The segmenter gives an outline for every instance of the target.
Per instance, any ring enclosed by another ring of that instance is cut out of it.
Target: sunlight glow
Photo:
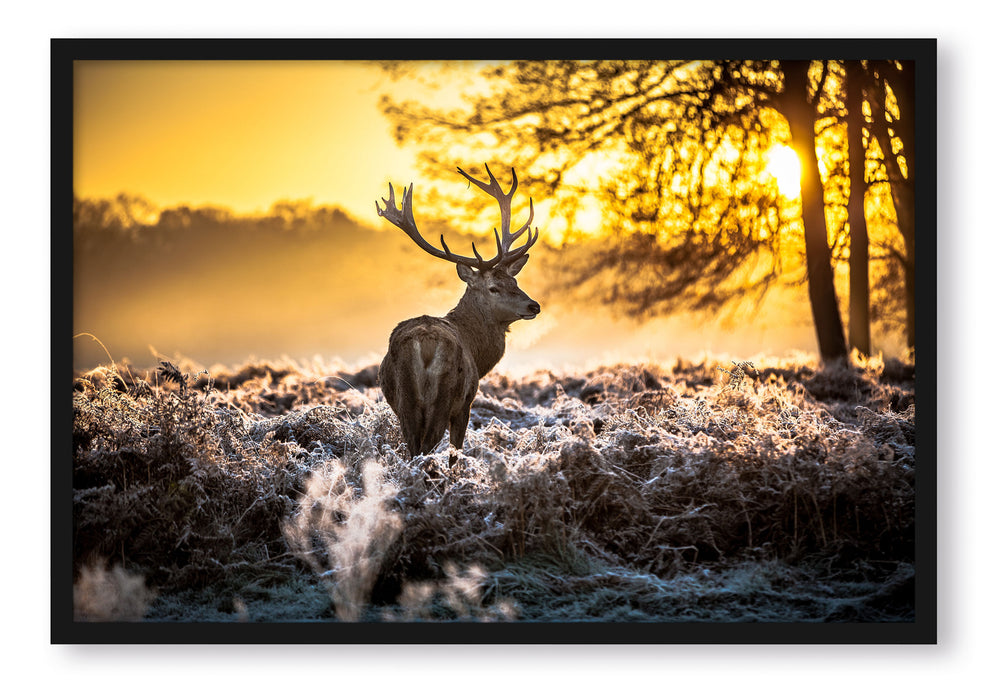
[[[798,198],[800,194],[801,162],[797,154],[791,147],[778,144],[769,150],[767,157],[767,169],[769,173],[777,182],[779,191],[785,198],[792,199]]]

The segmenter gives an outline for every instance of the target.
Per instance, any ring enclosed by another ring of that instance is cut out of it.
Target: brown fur
[[[491,270],[479,271],[458,263],[458,274],[467,284],[467,289],[456,307],[444,317],[421,316],[400,323],[391,334],[387,353],[380,366],[379,376],[382,392],[398,417],[404,438],[412,456],[433,451],[449,427],[451,447],[462,449],[470,414],[470,407],[477,392],[480,378],[489,372],[504,354],[506,334],[511,323],[522,318],[533,318],[540,312],[540,306],[519,288],[514,278],[529,257],[524,256],[504,269],[498,266]]]

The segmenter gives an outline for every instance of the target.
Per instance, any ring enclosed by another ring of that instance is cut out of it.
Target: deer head
[[[470,182],[497,201],[500,212],[500,228],[495,228],[496,255],[486,261],[472,242],[473,257],[453,254],[441,234],[440,239],[441,249],[428,243],[417,228],[413,212],[413,183],[403,191],[401,210],[396,207],[394,189],[390,183],[388,198],[383,198],[384,209],[376,203],[377,213],[406,233],[420,248],[431,255],[456,264],[458,276],[468,285],[466,297],[462,302],[474,301],[480,310],[487,310],[497,323],[507,325],[515,320],[535,318],[541,307],[521,290],[514,279],[528,260],[528,251],[538,239],[539,229],[530,229],[534,216],[532,197],[529,202],[529,214],[526,224],[511,232],[511,201],[519,183],[514,168],[511,171],[512,181],[508,192],[504,192],[489,168],[484,164],[490,181],[486,183],[458,168],[458,172]],[[525,244],[513,250],[512,246],[525,233]]]

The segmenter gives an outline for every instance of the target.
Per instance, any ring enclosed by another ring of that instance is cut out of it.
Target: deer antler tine
[[[524,229],[527,233],[527,238],[524,244],[520,247],[506,253],[503,259],[503,263],[511,262],[519,258],[528,251],[537,240],[539,235],[538,227],[534,228],[527,227],[519,231],[520,235]]]
[[[533,219],[535,215],[535,209],[534,211],[532,196],[529,201],[530,214],[526,223],[523,228],[518,229],[520,232],[525,228],[529,227],[532,223]]]
[[[489,186],[492,190],[496,190],[500,193],[502,193],[501,187],[498,183],[495,177],[486,162],[484,165],[489,177]]]
[[[458,167],[457,171],[471,183],[476,185],[483,191],[489,194],[493,194],[492,183],[485,183],[478,179],[470,175],[460,167]],[[488,175],[491,175],[490,170]]]
[[[474,242],[472,242],[472,249],[478,261],[479,266],[483,266],[485,263],[484,259],[478,251]]]
[[[413,183],[410,183],[409,188],[404,188],[402,206],[402,214],[408,221],[413,222],[412,195],[413,195]]]
[[[507,195],[510,200],[517,188],[518,180],[513,166],[511,169],[512,181],[511,186]]]
[[[379,216],[385,216],[385,215],[390,203],[394,198],[392,185],[393,184],[389,183],[389,198],[383,197],[381,198],[382,202],[385,206],[386,210],[382,209],[377,200],[375,201],[376,211]]]

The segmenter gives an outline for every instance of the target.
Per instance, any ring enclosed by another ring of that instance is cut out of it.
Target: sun
[[[795,199],[800,196],[801,162],[797,153],[789,146],[779,144],[772,147],[767,154],[767,171],[777,182],[778,189],[785,198]]]

